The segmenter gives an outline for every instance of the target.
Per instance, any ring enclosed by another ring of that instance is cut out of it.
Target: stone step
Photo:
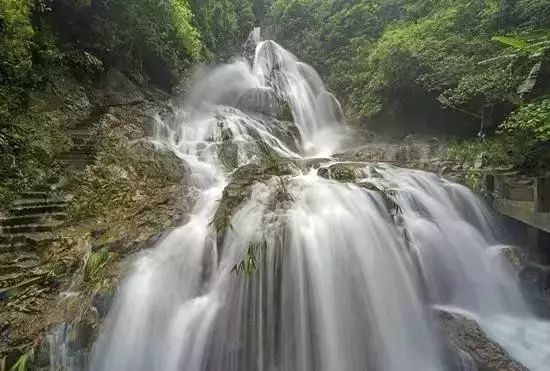
[[[11,242],[1,242],[0,245],[0,252],[28,252],[33,251],[37,248],[31,244],[28,243],[23,241],[15,241]]]
[[[0,234],[0,243],[3,244],[9,245],[22,244],[35,244],[35,242],[32,238],[27,235],[22,234],[20,235],[4,235]]]
[[[61,178],[58,176],[54,176],[56,175],[49,177],[45,182],[46,184],[51,185],[58,184],[60,182]]]
[[[35,250],[42,246],[50,243],[54,241],[54,239],[52,235],[48,233],[14,233],[12,234],[0,234],[0,252],[4,253],[5,252],[18,251],[22,250],[27,251]]]
[[[48,273],[42,273],[34,277],[26,280],[20,283],[14,284],[9,287],[4,288],[0,288],[0,301],[7,301],[12,298],[16,297],[22,293],[23,291],[32,286],[40,283],[45,281],[48,277]]]
[[[92,137],[96,136],[95,135],[94,131],[90,130],[90,128],[84,127],[80,128],[76,128],[68,130],[68,132],[71,137],[72,138],[80,136]]]
[[[16,252],[0,253],[0,274],[6,274],[30,270],[35,268],[40,265],[40,260],[36,254],[31,252],[18,251]]]
[[[65,220],[68,214],[61,212],[55,213],[46,213],[23,215],[15,216],[11,216],[0,220],[0,226],[15,226],[29,224],[36,224],[42,221],[52,220]]]
[[[51,198],[53,199],[25,199],[17,200],[12,204],[12,208],[22,207],[29,206],[65,206],[67,205],[67,201],[63,199],[55,198]]]
[[[55,185],[53,184],[40,184],[42,185],[37,185],[32,188],[33,191],[42,192],[51,193],[52,190],[55,189]]]
[[[2,226],[0,230],[4,235],[9,235],[26,233],[50,232],[55,230],[61,226],[64,222],[51,222],[49,223],[37,224],[32,224],[9,226]]]
[[[58,213],[62,212],[66,210],[66,203],[62,203],[60,204],[53,204],[45,205],[41,204],[37,205],[23,205],[12,208],[8,210],[9,214],[15,216],[33,215],[40,214],[45,214]]]
[[[83,170],[92,162],[93,158],[91,157],[86,156],[86,157],[67,159],[58,160],[65,164],[63,165],[67,168],[75,170]]]
[[[80,152],[70,152],[68,153],[62,154],[58,156],[57,155],[57,160],[62,161],[69,161],[85,159],[89,159],[93,158],[94,155],[92,153]]]
[[[81,145],[73,146],[69,152],[71,154],[79,153],[84,154],[92,154],[97,152],[97,150],[95,146],[93,145],[89,145],[83,144]]]
[[[40,191],[28,191],[26,192],[22,192],[21,194],[21,198],[23,199],[42,200],[50,198],[50,194],[46,192]]]
[[[73,143],[73,144],[78,145],[76,144],[91,143],[95,143],[97,140],[96,136],[88,133],[80,133],[82,134],[71,135],[71,139]]]

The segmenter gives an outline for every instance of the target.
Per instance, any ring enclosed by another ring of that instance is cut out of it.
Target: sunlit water
[[[513,279],[507,275],[499,254],[499,236],[488,210],[469,190],[428,173],[402,169],[383,164],[363,165],[357,168],[358,184],[347,184],[318,177],[315,169],[298,170],[284,181],[288,197],[274,208],[281,185],[277,177],[253,186],[250,198],[239,208],[224,239],[218,239],[211,223],[224,188],[230,179],[217,154],[228,128],[232,133],[230,141],[238,146],[238,165],[259,161],[258,140],[283,157],[300,160],[310,157],[327,156],[341,149],[342,140],[347,134],[338,102],[325,88],[317,73],[271,40],[257,43],[253,66],[244,59],[217,68],[198,77],[175,122],[160,122],[154,141],[179,155],[188,167],[188,181],[199,197],[187,222],[136,261],[132,273],[123,281],[94,348],[89,366],[90,370],[129,371],[216,371],[277,371],[442,370],[446,367],[435,331],[431,308],[435,305],[458,308],[473,315],[487,332],[533,370],[549,369],[550,327],[530,314]],[[268,107],[273,97],[288,101],[299,133],[282,138],[283,123],[245,110],[241,99],[251,94]],[[249,276],[233,269],[247,254],[250,246],[260,246],[255,271]],[[373,186],[386,191],[400,208],[392,212],[379,191],[371,190]]]

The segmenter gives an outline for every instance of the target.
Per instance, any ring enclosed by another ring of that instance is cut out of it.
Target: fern
[[[501,43],[505,45],[513,47],[519,49],[524,49],[528,47],[529,43],[526,41],[522,39],[514,37],[498,36],[493,36],[491,40],[500,42]]]
[[[34,350],[35,349],[32,349],[20,356],[16,363],[10,368],[10,371],[26,371],[30,370],[35,357]]]
[[[112,258],[112,255],[105,248],[97,252],[91,253],[86,262],[84,273],[84,278],[86,282],[93,282],[97,280],[97,275],[106,265]]]

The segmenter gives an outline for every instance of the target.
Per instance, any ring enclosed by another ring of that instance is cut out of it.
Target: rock
[[[218,146],[218,158],[224,167],[228,169],[233,169],[238,167],[239,163],[238,159],[239,157],[237,144],[230,141],[226,141]]]
[[[320,167],[317,172],[318,175],[323,178],[336,180],[342,182],[355,182],[356,178],[356,169],[357,169],[366,165],[362,163],[337,163],[324,167]]]
[[[101,106],[111,106],[128,105],[143,102],[145,98],[140,89],[120,71],[112,67],[106,74],[103,84],[104,92],[101,97],[99,102]]]
[[[480,371],[486,370],[513,371],[527,371],[528,369],[518,362],[512,359],[510,355],[499,345],[487,337],[487,336],[480,328],[476,321],[458,313],[454,313],[441,309],[435,309],[435,316],[439,333],[443,343],[443,348],[446,359],[445,361],[448,366],[448,370],[456,371],[463,370],[470,370],[471,368],[465,367],[463,361],[474,365]]]
[[[107,292],[103,292],[97,293],[92,297],[92,306],[96,309],[101,319],[106,317],[111,306],[113,297],[113,293]]]
[[[224,235],[230,219],[245,199],[249,198],[250,192],[250,188],[255,182],[264,181],[271,177],[264,167],[254,164],[243,165],[233,173],[231,182],[224,188],[222,199],[215,214],[213,223],[217,230],[219,237]]]
[[[297,153],[300,153],[301,149],[299,144],[301,140],[301,136],[298,129],[293,122],[289,121],[282,120],[281,118],[266,118],[265,122],[266,126],[269,126],[271,130],[273,135],[280,139],[288,148]],[[249,136],[250,135],[257,140],[262,140],[258,133],[249,132]]]
[[[277,115],[277,119],[278,119],[282,121],[293,122],[294,120],[293,114],[290,105],[286,102],[282,102],[282,104],[280,104],[280,108]]]
[[[222,143],[218,147],[218,158],[224,167],[231,169],[238,167],[239,148],[238,148],[237,144],[233,142],[233,132],[228,128],[226,127],[222,120],[218,124],[221,131],[221,135]]]
[[[246,58],[252,64],[255,57],[256,48],[261,39],[261,27],[255,27],[250,33],[248,38],[244,44],[241,52],[242,56]]]
[[[499,249],[499,253],[512,270],[515,275],[519,275],[519,273],[526,264],[527,262],[527,257],[525,253],[521,251],[520,247],[512,246],[507,246]]]
[[[246,91],[240,98],[237,104],[237,108],[245,111],[259,113],[270,117],[277,118],[282,109],[281,105],[274,91],[268,88],[253,88]]]

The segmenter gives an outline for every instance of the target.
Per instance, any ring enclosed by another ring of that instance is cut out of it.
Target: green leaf
[[[519,49],[523,49],[527,47],[528,46],[528,42],[524,40],[519,38],[500,36],[493,36],[491,40],[500,42],[500,43]]]

